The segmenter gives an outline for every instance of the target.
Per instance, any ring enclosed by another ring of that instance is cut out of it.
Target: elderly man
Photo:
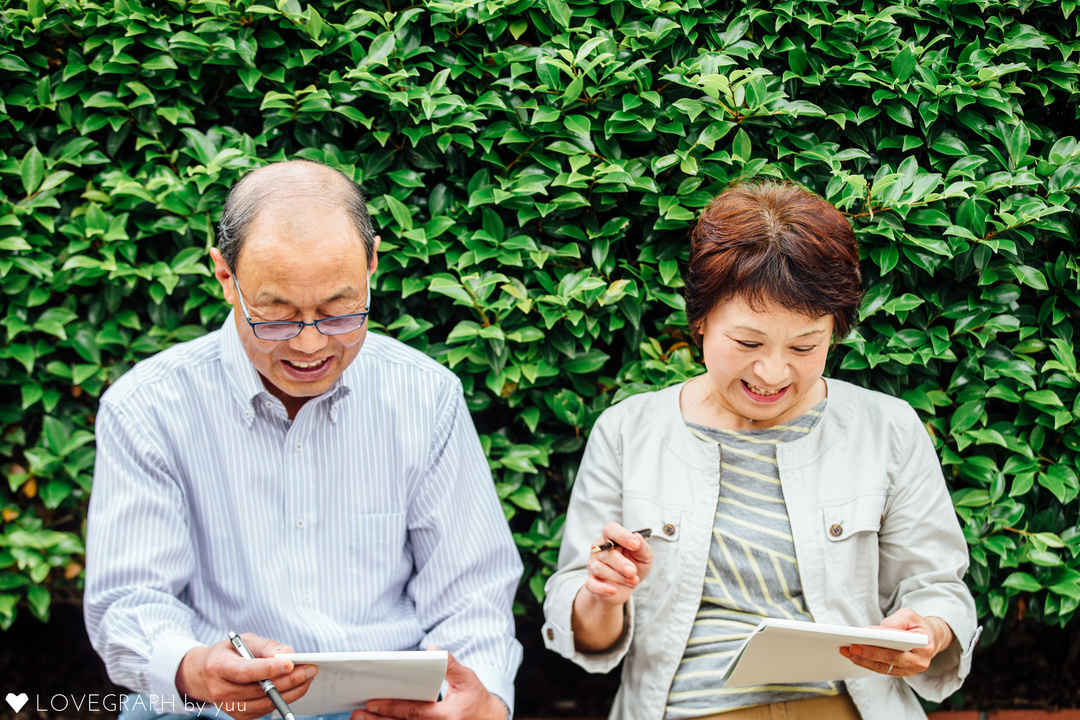
[[[288,703],[305,694],[316,669],[271,659],[275,653],[423,649],[433,645],[452,652],[441,702],[371,701],[352,718],[506,718],[513,703],[513,679],[521,659],[510,610],[521,567],[456,376],[432,360],[388,337],[366,332],[371,274],[377,268],[377,246],[360,189],[344,175],[318,163],[294,161],[271,165],[246,175],[230,192],[223,211],[218,248],[211,250],[216,276],[234,311],[219,330],[141,362],[104,394],[97,420],[97,461],[88,521],[85,615],[89,635],[114,681],[155,699],[153,713],[180,710],[193,701],[218,704],[239,720],[263,716],[274,709],[255,681],[270,677]],[[256,659],[242,660],[225,638],[231,628],[244,634]]]

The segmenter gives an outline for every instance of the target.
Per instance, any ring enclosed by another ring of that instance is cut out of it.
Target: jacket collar
[[[658,427],[663,428],[663,442],[674,454],[695,468],[708,472],[715,472],[720,469],[720,446],[702,442],[691,432],[681,414],[680,397],[686,382],[658,391],[658,397],[661,420]]]
[[[777,457],[781,462],[793,461],[801,466],[815,462],[834,444],[842,440],[848,433],[855,414],[857,396],[853,385],[837,379],[822,378],[826,380],[828,401],[825,408],[825,414],[806,436],[778,446]]]
[[[812,462],[830,446],[844,437],[854,414],[856,395],[851,384],[831,378],[822,378],[826,381],[828,401],[825,410],[825,416],[805,436],[778,446],[778,456],[783,455],[801,463]],[[658,398],[665,444],[676,456],[684,459],[688,464],[703,470],[716,470],[719,466],[719,449],[701,441],[689,430],[681,414],[680,396],[686,381],[677,385],[658,391]]]

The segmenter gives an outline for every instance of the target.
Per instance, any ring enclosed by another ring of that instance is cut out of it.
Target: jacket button
[[[834,537],[838,537],[842,535],[843,529],[840,524],[833,524],[829,530],[830,534]]]
[[[675,526],[669,523],[664,525],[663,531],[666,535],[671,536],[675,534],[676,530]]]
[[[553,629],[549,628],[546,631],[546,636],[549,641],[553,641],[554,639],[554,634]]]

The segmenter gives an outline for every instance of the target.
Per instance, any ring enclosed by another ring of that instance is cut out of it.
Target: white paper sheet
[[[319,670],[306,694],[290,706],[296,716],[350,711],[362,707],[369,700],[382,698],[432,701],[437,700],[445,675],[448,659],[447,651],[398,651],[390,652],[290,653],[274,655],[279,659],[292,661],[296,664],[312,664],[318,666]]]
[[[839,653],[839,648],[855,644],[871,645],[904,651],[925,646],[929,640],[922,633],[875,628],[860,628],[772,618],[765,618],[745,642],[725,673],[725,687],[736,687],[783,683],[796,683],[838,680],[867,676],[875,672],[856,665]]]

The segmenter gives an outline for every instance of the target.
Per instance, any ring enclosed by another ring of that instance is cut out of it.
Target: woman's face
[[[709,404],[722,415],[723,427],[741,427],[746,420],[752,420],[754,428],[764,428],[796,418],[825,398],[823,373],[833,328],[833,316],[812,318],[769,303],[756,312],[742,298],[734,298],[714,308],[699,327],[709,382]]]

